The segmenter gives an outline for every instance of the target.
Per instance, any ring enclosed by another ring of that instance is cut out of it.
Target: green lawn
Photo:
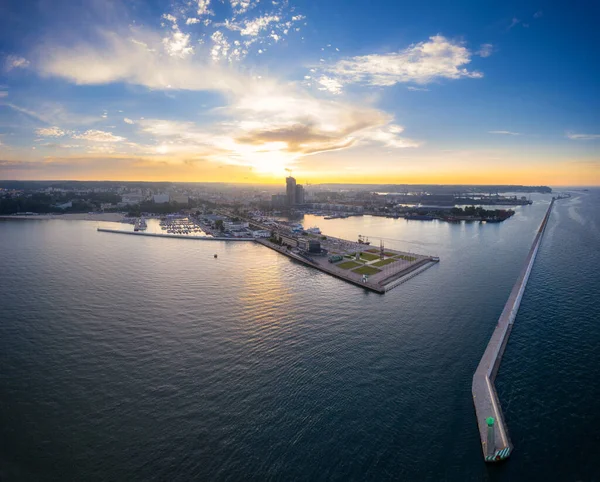
[[[397,259],[393,258],[388,258],[383,260],[381,260],[373,263],[369,266],[374,266],[379,267],[384,266],[391,263],[398,261]]]
[[[380,270],[372,267],[370,266],[363,266],[352,271],[355,273],[360,274],[365,274],[370,275],[375,274],[380,272]]]
[[[371,249],[366,250],[366,252],[373,253],[377,253],[380,251],[378,250],[373,248]]]
[[[391,257],[395,255],[397,253],[389,252],[384,252],[384,255],[387,257]]]
[[[358,263],[354,261],[346,261],[341,263],[336,265],[336,266],[341,268],[344,269],[349,269],[354,268],[360,266],[360,263]]]
[[[368,261],[372,261],[379,258],[379,256],[377,255],[365,252],[362,252],[360,257]]]
[[[416,260],[417,258],[411,256],[403,255],[398,255],[397,258],[405,260],[411,262]]]

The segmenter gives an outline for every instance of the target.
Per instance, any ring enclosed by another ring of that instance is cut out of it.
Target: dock
[[[481,360],[474,374],[472,384],[472,393],[480,435],[484,458],[485,462],[499,462],[506,459],[511,455],[513,448],[504,419],[494,383],[522,298],[554,203],[553,199],[537,232],[523,268],[512,290]]]

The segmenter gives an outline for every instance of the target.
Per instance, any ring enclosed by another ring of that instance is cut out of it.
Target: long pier
[[[159,233],[151,233],[143,231],[125,231],[116,229],[102,228],[98,227],[97,232],[105,232],[141,236],[160,237],[172,239],[187,239],[211,241],[255,241],[255,238],[251,238],[215,237],[209,236],[179,235],[175,235]]]
[[[523,268],[512,290],[481,360],[473,377],[472,392],[485,462],[499,462],[509,457],[513,449],[494,384],[495,378],[526,287],[554,202],[553,199],[539,228],[527,257]]]

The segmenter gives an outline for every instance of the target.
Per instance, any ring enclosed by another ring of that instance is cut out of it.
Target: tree
[[[215,226],[219,231],[223,232],[224,230],[224,225],[222,220],[218,220],[215,222]]]

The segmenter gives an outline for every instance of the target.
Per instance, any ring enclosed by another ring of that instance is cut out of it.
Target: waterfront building
[[[155,194],[154,196],[153,194],[153,199],[154,203],[159,204],[165,203],[169,203],[170,199],[169,195],[167,194]]]
[[[312,253],[321,253],[321,248],[320,241],[310,238],[299,238],[298,242],[298,246],[305,251]]]
[[[287,235],[283,234],[279,234],[279,238],[282,244],[288,246],[292,247],[294,248],[298,246],[298,242],[297,238]]]

